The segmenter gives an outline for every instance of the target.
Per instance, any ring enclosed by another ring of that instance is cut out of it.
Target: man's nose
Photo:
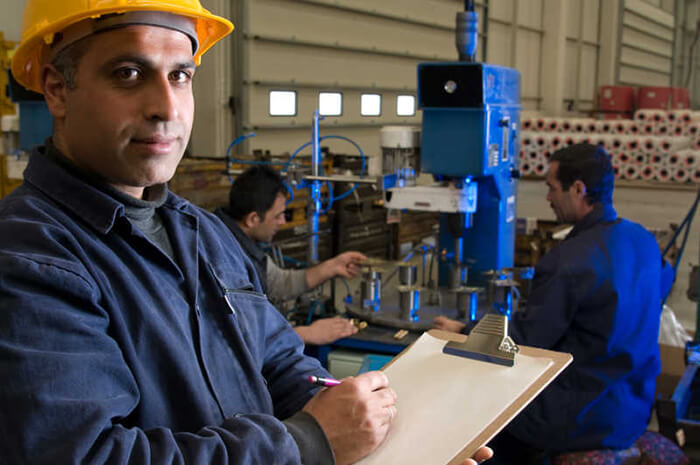
[[[177,119],[179,115],[179,102],[177,94],[172,84],[167,75],[165,76],[158,75],[153,77],[147,88],[147,93],[144,97],[146,118],[150,120],[165,121],[172,121]]]

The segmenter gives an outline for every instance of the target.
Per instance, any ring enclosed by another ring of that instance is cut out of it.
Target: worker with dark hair
[[[601,146],[579,144],[557,151],[551,158],[546,180],[548,191],[547,198],[559,221],[574,224],[573,228],[564,241],[556,246],[537,263],[531,292],[525,311],[514,313],[509,326],[510,336],[519,344],[570,353],[574,362],[500,434],[492,444],[497,464],[538,464],[551,455],[559,452],[598,449],[626,449],[646,430],[653,404],[656,378],[660,370],[658,339],[660,314],[662,307],[662,262],[658,245],[653,235],[639,225],[618,217],[612,203],[614,176],[609,156]],[[466,331],[465,324],[439,316],[434,327],[455,331]]]
[[[359,270],[359,264],[367,258],[359,252],[345,252],[314,266],[301,270],[280,268],[263,250],[259,243],[269,243],[282,225],[286,223],[285,216],[287,190],[279,174],[271,168],[263,165],[255,165],[237,177],[231,188],[228,208],[220,208],[215,212],[229,228],[256,267],[264,292],[275,303],[294,298],[336,276],[347,278],[355,276]],[[296,326],[295,330],[306,344],[326,344],[355,333],[358,329],[347,319],[338,317],[318,319],[308,326]]]

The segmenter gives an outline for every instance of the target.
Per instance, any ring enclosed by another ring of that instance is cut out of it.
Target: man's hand
[[[361,263],[367,260],[366,256],[359,252],[349,251],[338,255],[329,260],[328,259],[330,270],[333,274],[332,277],[339,276],[350,278],[356,276],[359,272]]]
[[[346,465],[351,464],[370,454],[383,442],[396,415],[396,393],[388,387],[388,380],[384,372],[374,371],[354,377],[345,378],[340,385],[322,390],[307,403],[303,410],[312,415],[319,424],[328,438],[335,455],[337,465]]]
[[[368,259],[361,252],[349,251],[338,255],[306,270],[306,279],[308,288],[313,289],[329,279],[339,276],[349,278],[356,276],[359,272],[361,263]]]
[[[460,333],[466,326],[466,324],[459,321],[448,318],[444,316],[439,316],[434,319],[432,328],[456,333]]]
[[[482,447],[476,451],[472,459],[468,459],[461,463],[461,465],[475,465],[489,459],[493,457],[493,451],[488,447]]]
[[[309,326],[298,326],[294,328],[297,333],[306,344],[322,345],[331,343],[337,340],[351,335],[357,333],[357,328],[347,319],[340,317],[333,317],[316,320]]]

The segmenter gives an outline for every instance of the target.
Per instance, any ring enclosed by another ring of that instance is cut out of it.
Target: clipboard
[[[474,454],[477,449],[489,441],[571,363],[573,357],[569,354],[521,346],[514,366],[510,367],[441,353],[447,341],[464,341],[468,336],[437,330],[429,330],[382,369],[390,380],[390,385],[397,393],[397,414],[386,439],[372,454],[357,463],[364,465],[396,464],[409,465],[457,465]]]

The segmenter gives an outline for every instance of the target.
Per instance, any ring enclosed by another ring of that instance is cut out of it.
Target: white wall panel
[[[623,63],[642,67],[647,67],[653,70],[671,70],[671,58],[668,58],[657,55],[650,54],[636,48],[631,48],[623,46],[621,50],[621,60]]]
[[[2,0],[2,3],[0,7],[0,31],[4,33],[5,40],[12,41],[19,41],[21,37],[21,26],[23,13],[26,0]]]
[[[566,57],[565,68],[570,71],[566,73],[566,79],[564,89],[564,94],[566,99],[575,100],[577,95],[578,55],[579,48],[577,42],[567,41],[566,50]]]
[[[321,85],[334,82],[340,85],[353,85],[372,87],[406,87],[415,91],[416,85],[416,66],[419,61],[413,58],[389,57],[382,55],[308,46],[298,46],[291,44],[254,40],[250,44],[251,56],[248,81],[292,81],[317,83]]]
[[[584,44],[582,44],[579,68],[579,82],[577,98],[581,103],[578,109],[588,108],[592,109],[597,86],[595,79],[597,73],[598,47]],[[584,102],[589,105],[583,105]]]
[[[568,0],[569,4],[567,18],[568,28],[566,32],[567,41],[566,74],[565,97],[572,101],[575,111],[585,111],[593,108],[595,91],[598,86],[597,77],[600,27],[599,18],[602,13],[600,0]]]
[[[516,56],[514,67],[521,71],[521,95],[525,98],[532,98],[539,97],[539,80],[541,64],[541,34],[536,32],[521,29],[517,31],[517,36],[515,44]]]
[[[513,13],[516,2],[520,3],[524,3],[524,1],[514,0],[489,0],[489,19],[510,23],[513,21]],[[489,26],[489,33],[491,30]]]
[[[407,24],[397,27],[396,21],[345,11],[341,12],[336,9],[303,2],[293,2],[280,0],[252,1],[250,11],[251,22],[247,30],[248,34],[294,39],[298,40],[351,46],[351,47],[383,50],[429,56],[438,59],[457,60],[457,52],[454,44],[455,38],[453,30],[441,29],[418,24]],[[452,19],[445,27],[454,27],[454,11],[444,19]]]
[[[256,130],[257,136],[240,149],[293,150],[297,140],[307,141],[312,115],[316,107],[319,91],[338,91],[343,93],[343,115],[322,121],[322,131],[335,127],[341,132],[352,131],[355,136],[373,145],[364,148],[368,153],[378,153],[379,127],[389,124],[420,124],[420,113],[411,117],[396,117],[396,98],[398,94],[416,95],[416,68],[419,62],[438,60],[457,60],[454,31],[456,12],[463,8],[463,2],[439,0],[389,0],[378,2],[367,0],[242,0],[245,12],[243,54],[247,57],[242,86],[243,100],[240,131]],[[296,90],[298,99],[296,117],[273,117],[268,114],[268,92],[274,90]],[[359,108],[361,93],[382,94],[382,116],[369,118],[361,117]]]
[[[493,64],[505,66],[511,66],[512,52],[513,47],[512,32],[512,26],[490,21],[488,26],[487,61]]]
[[[599,33],[600,0],[577,0],[582,2],[581,10],[582,32],[581,39],[588,42],[598,43]]]
[[[517,3],[517,13],[518,19],[517,24],[537,29],[542,29],[542,0],[519,0]]]
[[[618,82],[622,84],[646,86],[670,86],[671,82],[674,32],[674,16],[662,8],[661,1],[653,3],[640,0],[624,0],[624,8],[621,27]]]
[[[669,86],[669,76],[666,74],[625,66],[620,66],[620,73],[619,82],[627,84],[645,86]]]

